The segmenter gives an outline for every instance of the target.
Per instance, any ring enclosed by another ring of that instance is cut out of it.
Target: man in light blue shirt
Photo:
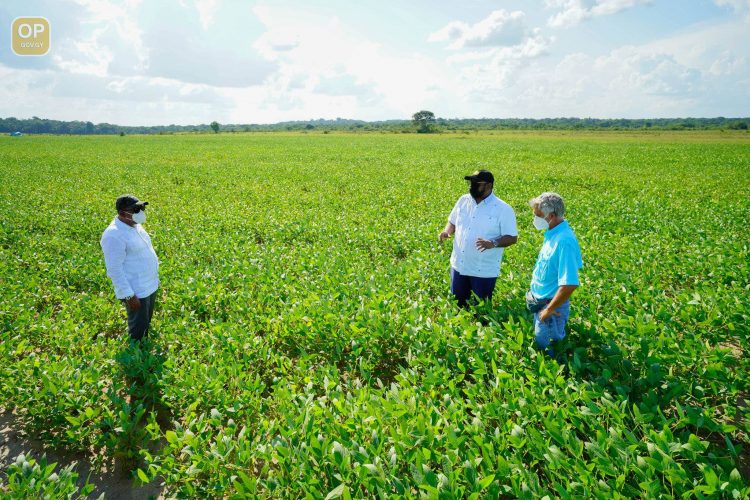
[[[544,239],[533,273],[529,292],[527,296],[527,305],[534,314],[535,340],[538,347],[551,355],[555,354],[550,346],[552,341],[562,340],[565,336],[565,326],[569,317],[570,305],[569,298],[579,285],[578,271],[583,266],[580,248],[576,237],[564,216],[565,212],[563,200],[557,193],[546,192],[529,201],[534,214],[534,227],[539,230],[545,230]]]

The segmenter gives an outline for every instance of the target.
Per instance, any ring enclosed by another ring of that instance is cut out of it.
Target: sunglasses
[[[146,207],[144,206],[140,207],[136,207],[125,210],[126,212],[133,213],[133,214],[138,213],[142,210],[144,210],[145,212]]]

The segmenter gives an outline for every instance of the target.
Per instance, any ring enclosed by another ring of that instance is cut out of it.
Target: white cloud
[[[548,25],[554,27],[571,27],[586,19],[599,16],[610,15],[635,6],[652,2],[650,0],[545,0],[546,7],[561,9],[561,11],[552,16],[548,20]]]
[[[503,102],[513,100],[522,89],[518,84],[524,77],[535,73],[535,68],[539,68],[540,64],[534,60],[532,56],[527,56],[528,51],[535,55],[537,48],[533,46],[518,51],[511,48],[503,48],[489,53],[489,57],[462,68],[458,73],[462,98],[468,101],[476,100],[480,102]]]
[[[58,67],[63,70],[71,73],[82,74],[87,74],[102,77],[107,75],[109,66],[113,59],[113,53],[109,48],[102,46],[98,43],[98,39],[103,31],[100,29],[95,31],[91,36],[83,40],[66,40],[61,43],[62,48],[57,50],[52,57]]]
[[[519,73],[526,71],[534,64],[532,60],[546,53],[553,40],[542,35],[539,29],[531,30],[524,25],[525,14],[520,11],[510,12],[499,10],[491,13],[488,17],[473,25],[469,25],[460,21],[453,21],[442,29],[429,36],[429,41],[450,41],[449,49],[474,48],[479,50],[465,50],[448,58],[446,62],[455,68],[452,78],[456,83],[456,93],[466,104],[475,101],[484,103],[502,101],[512,92]]]
[[[128,125],[155,125],[171,123],[207,123],[214,119],[225,120],[235,104],[213,88],[193,85],[171,80],[139,77],[132,77],[119,79],[80,74],[73,74],[49,70],[21,70],[0,65],[0,94],[5,97],[0,102],[0,116],[29,117],[33,115],[62,120],[89,120],[96,123],[107,122]]]
[[[105,0],[76,0],[76,3],[85,8],[85,14],[79,21],[83,27],[92,29],[90,33],[85,39],[63,38],[63,47],[56,51],[55,62],[66,64],[80,72],[88,72],[100,76],[114,71],[127,73],[142,71],[147,65],[149,53],[142,40],[143,34],[136,15],[142,0],[127,0],[121,4]],[[114,63],[116,68],[110,67]]]
[[[215,15],[219,7],[219,0],[194,0],[195,8],[198,10],[200,22],[204,30],[208,29],[214,21]]]
[[[599,56],[578,52],[567,55],[558,61],[542,58],[528,59],[496,56],[486,62],[468,61],[458,74],[465,90],[463,97],[467,102],[482,105],[490,116],[548,117],[552,116],[613,117],[746,116],[750,111],[745,103],[750,102],[750,67],[747,63],[750,52],[741,41],[746,25],[739,22],[711,26],[644,44],[621,47]]]
[[[338,116],[363,117],[381,119],[405,116],[435,100],[441,91],[435,88],[435,82],[443,82],[443,86],[449,86],[451,81],[448,71],[441,62],[415,53],[391,52],[382,44],[352,30],[337,17],[316,16],[307,11],[276,8],[270,5],[258,5],[253,10],[265,26],[266,32],[252,45],[262,54],[278,64],[279,70],[259,89],[244,89],[230,92],[238,102],[237,121],[246,121],[259,114],[278,112],[284,117],[291,106],[306,110],[310,117],[334,118]]]
[[[372,82],[366,82],[360,81],[350,74],[346,73],[337,76],[321,78],[314,87],[314,92],[325,95],[340,96],[356,96],[364,104],[378,100],[379,97],[375,89],[375,84]]]
[[[550,46],[555,38],[542,36],[537,30],[533,35],[527,38],[520,44],[508,47],[502,47],[485,50],[464,52],[451,56],[446,61],[450,63],[457,63],[477,61],[484,61],[490,59],[500,61],[532,59],[547,53]]]
[[[724,50],[717,57],[708,70],[709,73],[716,76],[731,76],[739,73],[749,67],[748,55],[737,55],[728,50]]]
[[[746,22],[750,22],[750,0],[714,0],[717,5],[721,7],[729,7],[735,12],[743,16],[743,17]]]
[[[714,17],[700,24],[680,26],[679,34],[639,45],[636,35],[628,46],[611,48],[571,46],[569,32],[553,30],[558,38],[526,25],[530,18],[544,19],[552,14],[555,25],[565,26],[639,5],[645,0],[545,0],[551,11],[530,12],[496,10],[476,23],[453,20],[427,38],[424,25],[411,24],[407,35],[398,31],[405,28],[378,10],[382,18],[354,15],[346,10],[305,5],[293,9],[274,3],[251,5],[237,2],[174,0],[160,2],[76,0],[68,4],[46,2],[41,10],[53,21],[54,52],[45,58],[21,58],[0,47],[0,116],[42,116],[130,124],[205,123],[215,119],[222,123],[267,122],[337,116],[368,119],[406,118],[419,109],[431,109],[441,116],[600,116],[733,116],[750,114],[750,49],[745,43],[748,20],[734,13],[750,13],[750,0],[715,0]],[[0,4],[0,21],[20,15],[22,4]],[[616,28],[616,16],[601,20]],[[454,20],[464,11],[451,7]]]
[[[526,35],[527,30],[524,22],[525,13],[521,11],[510,12],[502,9],[493,11],[488,17],[472,25],[459,21],[453,21],[441,29],[429,36],[428,41],[433,42],[450,41],[450,48],[459,49],[465,47],[511,46],[521,43]]]
[[[596,58],[593,62],[593,71],[599,75],[611,75],[605,88],[611,95],[624,94],[633,94],[643,96],[668,96],[693,97],[700,92],[703,78],[700,69],[680,64],[672,54],[646,52],[635,47],[627,46],[613,51],[607,56]]]
[[[491,116],[567,116],[616,117],[673,116],[692,104],[700,97],[702,81],[699,70],[681,65],[668,55],[645,55],[635,47],[625,47],[600,57],[594,57],[581,53],[571,54],[550,68],[536,60],[524,67],[519,60],[495,60],[489,65],[473,67],[463,75],[467,83],[473,82],[466,98],[481,102],[494,111]]]
[[[542,35],[539,29],[532,30],[526,27],[524,22],[525,14],[520,11],[510,12],[499,10],[491,13],[488,17],[473,25],[469,25],[460,21],[453,21],[442,29],[430,35],[428,41],[450,41],[450,49],[475,48],[479,50],[465,50],[448,58],[446,62],[457,69],[451,77],[456,83],[456,93],[466,102],[477,100],[483,102],[500,100],[513,87],[517,74],[530,66],[532,60],[546,53],[553,40]]]
[[[717,5],[722,7],[726,6],[730,7],[736,11],[745,11],[750,10],[750,0],[714,0]]]

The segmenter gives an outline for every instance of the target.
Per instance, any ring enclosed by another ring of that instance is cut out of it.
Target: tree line
[[[217,123],[193,125],[123,126],[106,123],[95,124],[89,121],[61,121],[33,117],[29,119],[0,118],[0,133],[19,132],[29,134],[117,135],[138,134],[264,132],[289,131],[321,131],[325,133],[335,131],[411,133],[416,132],[465,132],[485,130],[633,130],[638,129],[669,130],[707,130],[712,129],[747,130],[750,123],[750,118],[675,118],[633,119],[561,118],[532,119],[528,118],[491,118],[469,119],[428,117],[426,121],[424,115],[416,116],[420,113],[432,113],[427,111],[419,111],[409,120],[364,121],[339,118],[281,122],[273,124],[221,124]]]

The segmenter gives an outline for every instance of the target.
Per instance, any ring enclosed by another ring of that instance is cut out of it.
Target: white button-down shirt
[[[480,252],[476,247],[476,242],[478,238],[493,240],[501,236],[517,236],[516,218],[512,207],[491,193],[488,197],[477,204],[470,194],[466,194],[459,198],[449,216],[449,222],[456,227],[453,244],[453,249],[450,261],[452,267],[461,274],[471,276],[486,278],[498,277],[504,249],[497,247]]]
[[[149,236],[139,223],[132,227],[115,218],[103,233],[100,243],[103,251],[107,272],[113,283],[116,297],[120,299],[133,295],[140,298],[148,297],[158,289],[159,284],[158,269],[159,263]]]

